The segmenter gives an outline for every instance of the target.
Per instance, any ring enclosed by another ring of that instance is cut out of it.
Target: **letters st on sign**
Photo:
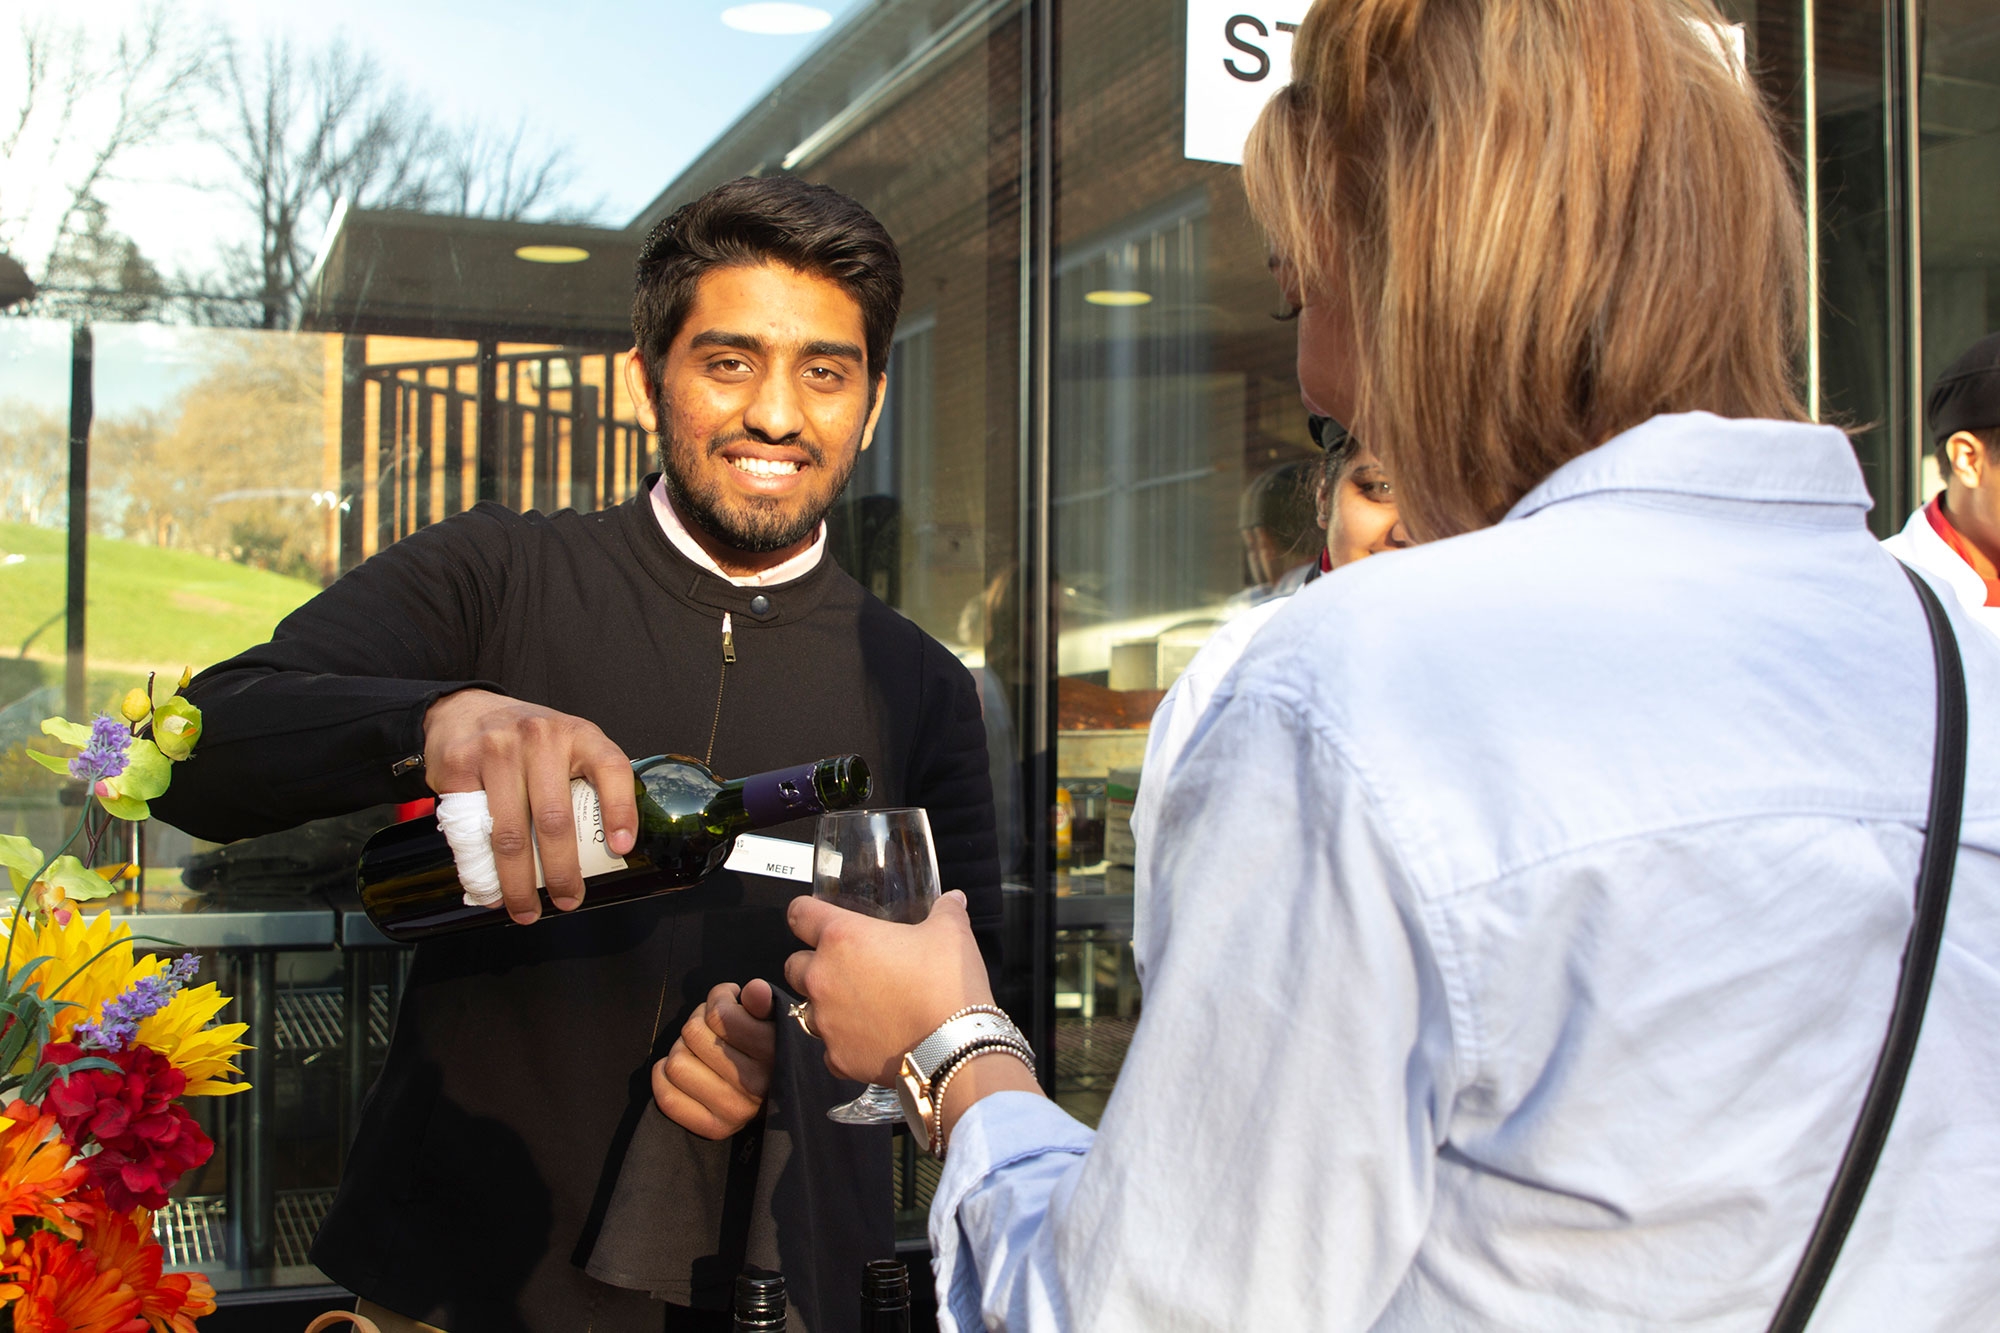
[[[1290,79],[1292,38],[1311,0],[1245,4],[1242,0],[1189,0],[1186,60],[1184,155],[1189,159],[1240,165],[1244,141],[1267,100]]]

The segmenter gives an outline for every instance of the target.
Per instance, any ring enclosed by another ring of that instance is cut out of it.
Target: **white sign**
[[[1184,154],[1187,159],[1241,164],[1244,142],[1260,111],[1273,94],[1290,81],[1292,37],[1310,6],[1310,0],[1188,0],[1187,20]]]
[[[741,873],[762,875],[808,883],[812,880],[813,844],[743,833],[737,837],[731,854],[723,867]]]

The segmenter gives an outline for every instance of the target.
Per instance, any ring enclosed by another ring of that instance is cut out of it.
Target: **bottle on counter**
[[[904,1261],[894,1259],[877,1259],[866,1262],[863,1276],[860,1333],[911,1333],[911,1307],[909,1273]]]
[[[783,1333],[787,1328],[787,1303],[784,1280],[781,1274],[751,1267],[743,1270],[736,1282],[732,1333]]]
[[[581,910],[637,900],[691,886],[723,866],[739,833],[865,804],[871,790],[870,772],[860,755],[846,755],[728,782],[720,781],[699,760],[665,754],[633,763],[640,826],[634,846],[623,858],[610,853],[598,797],[585,780],[573,780],[571,790],[579,860],[586,882]],[[468,905],[449,842],[432,821],[421,819],[379,830],[364,846],[358,868],[360,896],[371,922],[393,941],[406,942],[511,921],[503,905]],[[544,918],[559,915],[544,888],[540,895]]]

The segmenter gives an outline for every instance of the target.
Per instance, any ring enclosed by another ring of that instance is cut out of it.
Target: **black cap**
[[[734,1322],[737,1330],[752,1329],[784,1330],[786,1324],[786,1297],[784,1279],[780,1274],[751,1267],[745,1269],[736,1280]]]
[[[876,1259],[867,1261],[864,1271],[862,1298],[864,1310],[902,1311],[908,1309],[910,1304],[910,1287],[907,1267],[903,1261],[892,1259]]]
[[[2000,333],[1994,333],[1977,341],[1937,378],[1927,399],[1926,418],[1935,444],[1960,431],[1980,431],[2000,427]]]

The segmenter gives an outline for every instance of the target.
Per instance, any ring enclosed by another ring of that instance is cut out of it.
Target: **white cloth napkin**
[[[438,799],[436,807],[437,822],[453,853],[467,906],[495,907],[503,900],[491,840],[493,821],[484,791],[444,793]]]

